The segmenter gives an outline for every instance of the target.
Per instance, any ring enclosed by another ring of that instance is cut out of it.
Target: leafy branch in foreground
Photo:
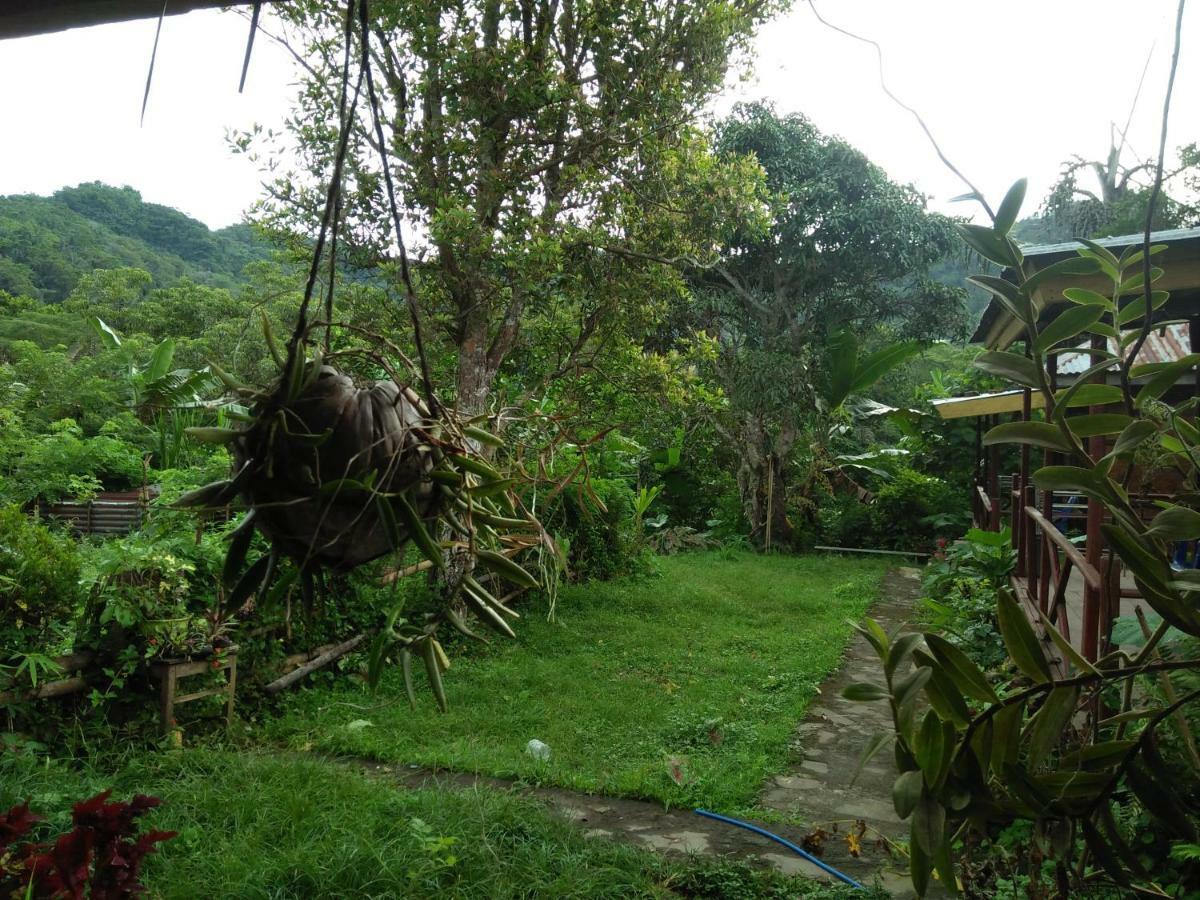
[[[1189,390],[1171,392],[1200,362],[1194,353],[1170,362],[1139,364],[1136,356],[1152,331],[1169,324],[1169,292],[1154,288],[1164,271],[1150,262],[1166,248],[1146,242],[1116,254],[1098,243],[1082,240],[1078,255],[1033,271],[1008,233],[1024,200],[1024,181],[1016,183],[996,212],[994,226],[963,225],[963,238],[979,255],[1011,272],[1011,278],[974,277],[1025,329],[1024,352],[985,351],[977,359],[979,367],[1043,394],[1045,419],[997,425],[984,436],[984,445],[1014,443],[1049,449],[1066,461],[1037,469],[1032,480],[1042,491],[1066,491],[1102,505],[1110,521],[1102,527],[1106,545],[1133,578],[1142,599],[1162,619],[1136,651],[1108,643],[1098,659],[1086,659],[1042,612],[1037,634],[1025,608],[1006,590],[997,597],[997,620],[1016,680],[995,684],[966,654],[936,633],[888,635],[870,619],[861,630],[882,662],[886,685],[860,684],[847,689],[850,699],[890,703],[899,776],[892,789],[895,809],[912,827],[910,866],[914,887],[924,896],[933,872],[949,890],[958,888],[953,847],[970,835],[987,837],[1019,819],[1035,823],[1035,841],[1052,861],[1059,892],[1063,895],[1099,883],[1163,895],[1154,882],[1163,873],[1148,871],[1118,824],[1117,807],[1131,799],[1176,840],[1196,842],[1195,773],[1164,758],[1163,725],[1178,722],[1178,711],[1195,706],[1200,690],[1176,690],[1170,675],[1200,670],[1200,661],[1162,643],[1169,631],[1200,638],[1200,572],[1173,570],[1169,558],[1175,542],[1200,539],[1199,485],[1200,431],[1193,420],[1198,403]],[[1171,501],[1156,501],[1153,517],[1145,515],[1128,490],[1142,449],[1153,447],[1167,455],[1181,482]],[[1047,369],[1048,357],[1067,352],[1095,334],[1114,349],[1088,348],[1092,364],[1068,386],[1055,390]],[[1043,325],[1047,288],[1051,280],[1075,282],[1061,291],[1067,308]],[[1106,439],[1103,453],[1089,454],[1089,440]]]

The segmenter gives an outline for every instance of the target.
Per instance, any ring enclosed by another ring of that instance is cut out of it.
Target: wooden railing
[[[1048,563],[1043,573],[1031,572],[1027,573],[1029,597],[1036,600],[1038,608],[1067,640],[1071,640],[1070,626],[1066,605],[1066,590],[1073,568],[1078,570],[1085,583],[1096,591],[1103,591],[1104,585],[1100,572],[1087,560],[1075,544],[1033,506],[1025,506],[1024,511],[1027,520],[1041,532],[1043,552],[1040,557]]]
[[[973,522],[976,527],[987,529],[998,529],[998,504],[994,504],[983,486],[977,484],[973,498]]]
[[[1061,527],[1064,520],[1084,525],[1087,514],[1086,506],[1072,502],[1073,495],[1062,493],[1043,495],[1014,477],[1011,489],[994,496],[982,485],[977,485],[972,495],[973,518],[976,527],[998,531],[1005,522],[1011,527],[1013,548],[1016,558],[1013,583],[1032,624],[1045,636],[1042,615],[1087,659],[1094,660],[1106,649],[1106,638],[1120,597],[1135,592],[1121,590],[1117,579],[1109,580],[1083,550],[1064,533]],[[1078,573],[1084,588],[1082,599],[1068,596],[1072,573]],[[1072,628],[1068,602],[1079,604],[1076,628]],[[1047,638],[1047,656],[1055,660],[1059,655]]]

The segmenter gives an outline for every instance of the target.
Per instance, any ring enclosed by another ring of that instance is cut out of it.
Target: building
[[[1040,418],[1045,396],[1025,386],[993,393],[934,401],[935,410],[943,419],[974,418],[976,425],[976,477],[971,500],[975,524],[993,529],[1010,524],[1018,559],[1014,585],[1032,620],[1039,625],[1043,614],[1055,623],[1087,659],[1094,660],[1107,650],[1112,619],[1139,596],[1136,589],[1121,577],[1119,561],[1105,550],[1101,530],[1105,513],[1102,504],[1074,495],[1037,490],[1030,477],[1034,469],[1055,463],[1058,454],[1021,445],[1016,468],[1005,472],[999,446],[984,447],[983,434],[992,426],[1008,420],[1028,421]],[[1186,369],[1166,398],[1181,402],[1200,393],[1191,354],[1200,353],[1200,227],[1156,232],[1151,241],[1166,247],[1153,261],[1165,271],[1153,289],[1170,291],[1169,299],[1152,314],[1156,327],[1138,352],[1136,363],[1180,363]],[[1067,287],[1081,287],[1112,295],[1112,283],[1106,276],[1051,276],[1039,285],[1031,298],[1040,331],[1075,305],[1062,294]],[[1122,348],[1116,338],[1089,334],[1078,347],[1048,358],[1051,390],[1062,390],[1076,382],[1091,365],[1092,355],[1105,351],[1121,357],[1133,348]],[[1009,350],[1025,341],[1025,325],[996,299],[992,299],[971,340],[987,350]],[[1129,472],[1131,495],[1140,508],[1154,511],[1153,501],[1174,490],[1170,472],[1137,472]],[[1030,274],[1077,255],[1080,244],[1074,242],[1021,248]],[[1096,242],[1117,254],[1143,244],[1143,234],[1102,239]],[[1087,450],[1094,460],[1103,457],[1113,438],[1101,435],[1087,438]],[[1090,377],[1094,381],[1116,383],[1120,374],[1115,369]],[[1072,411],[1072,415],[1115,411],[1112,407],[1094,406]],[[1073,592],[1081,593],[1077,610],[1069,603]],[[1013,273],[1005,271],[1003,278],[1015,282]],[[1077,529],[1082,533],[1073,539],[1067,533]]]

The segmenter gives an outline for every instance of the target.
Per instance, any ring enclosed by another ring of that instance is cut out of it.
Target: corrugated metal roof
[[[1188,325],[1183,323],[1167,325],[1164,329],[1152,331],[1137,356],[1136,363],[1143,364],[1175,361],[1190,353],[1190,337]],[[1089,367],[1092,358],[1088,353],[1064,353],[1059,356],[1058,369],[1059,374],[1080,374]],[[1109,351],[1115,354],[1119,352],[1115,341],[1109,338],[1108,345]]]
[[[969,343],[987,343],[991,349],[1001,349],[1014,338],[1020,328],[1010,315],[996,299],[992,298],[982,315]],[[1151,244],[1172,244],[1171,255],[1176,258],[1181,252],[1185,260],[1194,260],[1200,252],[1200,227],[1156,231],[1151,233]],[[1021,246],[1024,258],[1037,261],[1036,268],[1043,268],[1055,261],[1055,257],[1067,258],[1075,255],[1084,246],[1075,240],[1057,243]],[[1144,234],[1131,234],[1097,239],[1096,243],[1113,249],[1142,244]],[[1181,288],[1194,291],[1199,285],[1190,282],[1171,288],[1177,291]],[[1053,305],[1062,302],[1061,298],[1052,297],[1050,301]],[[1168,265],[1168,278],[1173,267]]]
[[[1021,246],[1022,254],[1027,258],[1064,253],[1074,253],[1084,247],[1078,240],[1048,244]],[[1166,243],[1200,237],[1200,227],[1156,231],[1151,233],[1151,243]],[[1094,239],[1093,242],[1105,247],[1124,247],[1142,243],[1144,239],[1144,233],[1133,234]]]

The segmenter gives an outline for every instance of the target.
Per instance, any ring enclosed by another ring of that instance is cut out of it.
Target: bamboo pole
[[[280,692],[301,680],[309,674],[333,662],[351,652],[367,639],[367,633],[363,632],[335,646],[306,664],[299,667],[293,671],[266,685],[264,689],[267,694],[273,695]]]
[[[767,512],[765,530],[764,549],[768,551],[771,549],[772,539],[773,497],[774,468],[773,463],[773,455],[769,454],[767,458],[768,470],[767,502],[766,507]]]
[[[0,704],[18,701],[31,701],[65,696],[80,692],[88,686],[85,678],[77,676],[70,678],[44,683],[35,688],[24,691],[12,691],[0,692]]]

